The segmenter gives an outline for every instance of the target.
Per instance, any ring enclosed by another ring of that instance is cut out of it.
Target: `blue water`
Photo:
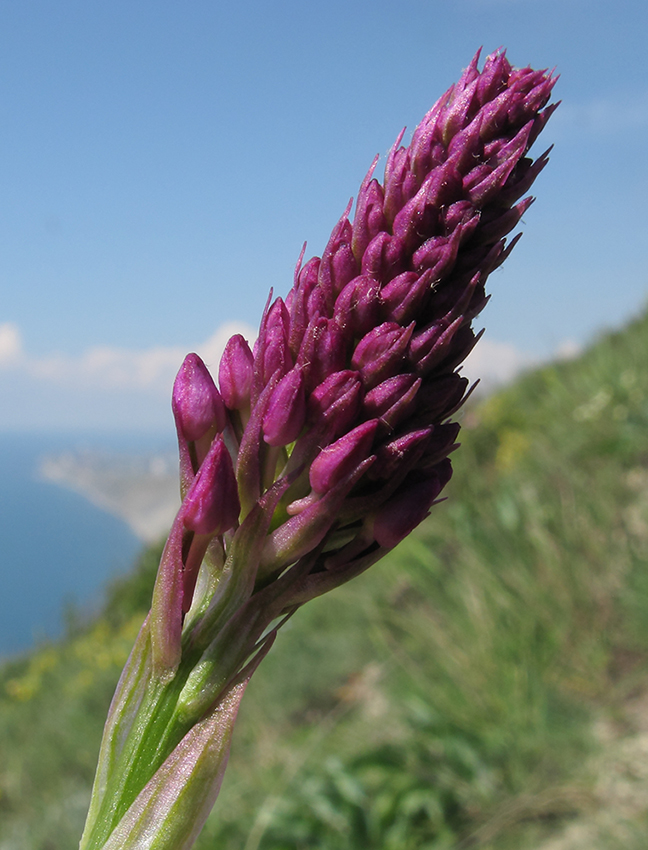
[[[146,440],[140,437],[108,437],[73,435],[18,435],[0,434],[0,658],[28,649],[39,641],[62,634],[64,608],[71,603],[82,610],[91,610],[101,600],[101,590],[109,579],[129,568],[143,546],[125,523],[96,508],[82,497],[55,484],[38,479],[38,467],[41,456],[82,448],[98,448],[115,451],[146,449]]]

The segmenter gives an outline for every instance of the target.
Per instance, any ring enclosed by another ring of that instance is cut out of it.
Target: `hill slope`
[[[485,848],[496,850],[644,847],[648,831],[646,766],[634,751],[645,739],[644,694],[648,693],[648,315],[621,331],[602,338],[577,360],[546,366],[467,412],[448,499],[410,540],[359,580],[305,607],[286,627],[246,693],[224,790],[197,846],[230,850]],[[75,846],[82,825],[104,714],[120,668],[147,605],[157,553],[149,549],[130,579],[110,588],[102,617],[71,630],[68,638],[5,666],[0,673],[0,850],[57,850]]]

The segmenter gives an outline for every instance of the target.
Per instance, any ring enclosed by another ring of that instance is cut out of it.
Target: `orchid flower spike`
[[[472,324],[488,300],[485,288],[489,274],[505,260],[519,236],[506,240],[532,202],[526,193],[548,160],[548,150],[534,160],[528,152],[556,107],[548,103],[556,80],[549,72],[513,68],[502,50],[488,56],[480,72],[478,53],[459,79],[428,112],[405,147],[401,133],[386,160],[382,182],[375,175],[376,157],[360,187],[352,218],[350,203],[334,228],[322,257],[298,262],[293,287],[285,298],[269,298],[253,348],[238,334],[227,344],[218,372],[220,391],[197,355],[188,355],[176,382],[172,399],[180,446],[183,501],[160,566],[150,613],[122,678],[106,726],[95,787],[81,850],[121,848],[189,849],[213,803],[226,762],[232,726],[245,685],[282,624],[305,602],[355,577],[387,553],[425,519],[452,475],[449,454],[455,449],[459,426],[449,420],[471,392],[459,366],[478,340]]]

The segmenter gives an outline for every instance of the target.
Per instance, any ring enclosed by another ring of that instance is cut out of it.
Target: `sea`
[[[61,485],[45,480],[39,472],[43,459],[66,452],[97,450],[119,454],[146,452],[163,438],[144,435],[59,433],[22,434],[0,433],[0,660],[23,653],[37,644],[59,637],[64,631],[66,619],[72,610],[78,616],[85,616],[98,609],[106,583],[130,569],[144,545],[126,522],[93,505],[88,499]]]

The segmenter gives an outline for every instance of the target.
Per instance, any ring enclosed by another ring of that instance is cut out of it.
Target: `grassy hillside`
[[[648,322],[646,315],[623,331],[601,339],[579,359],[542,368],[467,412],[448,499],[410,540],[359,580],[305,607],[285,628],[246,693],[223,792],[198,844],[200,850],[438,850],[452,848],[573,850],[645,847],[648,826]],[[0,850],[61,850],[75,847],[84,817],[100,733],[111,692],[148,601],[157,555],[148,551],[131,577],[110,589],[102,617],[71,629],[66,641],[44,647],[0,670]]]

